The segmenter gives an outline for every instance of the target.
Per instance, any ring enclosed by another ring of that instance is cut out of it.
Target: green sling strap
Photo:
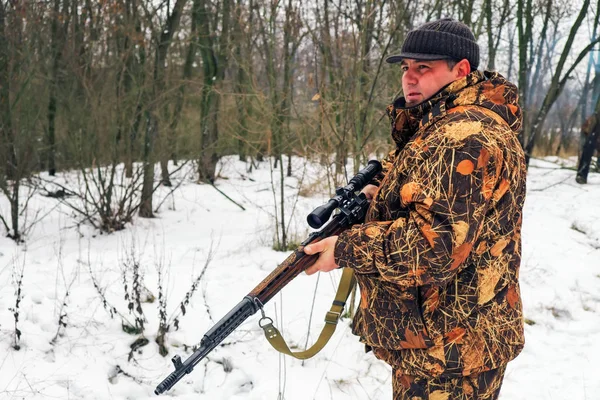
[[[317,340],[312,347],[304,351],[292,352],[279,331],[274,327],[270,318],[264,317],[259,321],[259,325],[263,330],[267,339],[274,349],[280,352],[302,360],[310,358],[317,354],[329,341],[335,330],[348,297],[356,283],[353,270],[350,268],[344,268],[336,294],[335,298],[330,309],[326,314],[325,319],[325,324]],[[271,321],[263,325],[261,322],[265,320]]]

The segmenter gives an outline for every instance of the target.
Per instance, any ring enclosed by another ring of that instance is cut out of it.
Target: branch
[[[240,208],[245,211],[245,209],[243,206],[236,202],[232,199],[226,194],[215,186],[214,183],[210,183],[211,186],[225,197]]]
[[[394,29],[390,34],[388,42],[382,52],[379,62],[376,74],[372,84],[367,104],[367,108],[371,103],[376,83],[380,74],[381,67],[383,63],[384,59],[384,55],[386,53],[394,35],[399,29],[401,25],[397,25]],[[375,129],[371,129],[364,139],[359,149],[360,151],[364,147],[367,141],[370,137],[374,130]],[[363,120],[361,124],[361,128],[365,126],[366,120],[366,112],[363,117]],[[378,122],[382,119],[380,118]]]
[[[560,87],[563,87],[566,83],[567,80],[572,72],[577,66],[579,63],[596,44],[600,42],[600,35],[599,37],[595,39],[582,50],[577,58],[573,64],[559,83]]]
[[[10,228],[7,223],[3,216],[0,213],[0,221],[2,221],[7,231],[7,234],[11,233],[10,232]]]
[[[171,189],[167,194],[155,208],[154,212],[157,212],[168,197],[170,195],[182,185],[185,180],[185,175],[183,179],[182,179],[174,186]],[[189,159],[183,163],[176,169],[169,173],[169,178],[184,167],[186,165],[189,163]]]

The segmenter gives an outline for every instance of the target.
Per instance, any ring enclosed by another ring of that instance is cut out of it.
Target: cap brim
[[[429,61],[436,60],[451,59],[451,57],[444,55],[429,54],[411,53],[405,53],[407,52],[394,55],[390,56],[386,58],[386,62],[391,64],[400,62],[405,59],[425,60]]]

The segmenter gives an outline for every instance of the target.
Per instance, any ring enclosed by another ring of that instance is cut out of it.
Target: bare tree
[[[496,57],[502,36],[504,27],[506,26],[509,20],[512,9],[508,0],[503,0],[502,4],[497,4],[492,0],[484,0],[484,10],[487,35],[487,43],[488,57],[487,68],[490,70],[496,70]],[[493,18],[497,15],[499,20],[494,22]],[[495,6],[499,7],[494,9]]]
[[[223,0],[221,12],[211,12],[209,2],[205,0],[194,0],[193,4],[194,14],[198,28],[198,35],[197,39],[202,60],[203,72],[203,84],[201,92],[200,107],[200,153],[198,165],[199,181],[214,182],[218,157],[217,146],[219,135],[219,126],[218,121],[221,99],[218,92],[223,82],[229,57],[230,28],[232,13],[232,0]],[[219,24],[220,17],[220,33],[217,28]]]
[[[528,105],[527,91],[529,76],[529,67],[527,62],[528,58],[528,46],[532,39],[533,20],[532,5],[532,0],[518,0],[517,5],[517,17],[518,47],[519,62],[518,73],[519,100],[521,108],[524,112],[529,112]],[[528,132],[528,120],[524,119],[523,131]],[[525,146],[525,135],[521,134],[519,137],[522,145]]]
[[[60,82],[64,80],[61,77],[61,67],[64,48],[66,45],[66,38],[69,27],[71,13],[69,11],[69,0],[62,0],[62,11],[61,8],[61,0],[54,0],[53,4],[51,28],[51,68],[49,80],[49,84],[50,88],[49,93],[48,109],[47,148],[47,168],[50,175],[54,176],[56,172],[56,155],[57,151],[56,140],[56,129],[57,99]]]
[[[144,176],[139,211],[139,216],[149,218],[153,217],[152,196],[155,189],[154,184],[154,166],[156,157],[154,145],[159,132],[159,119],[157,102],[165,89],[165,66],[168,50],[174,34],[178,28],[184,6],[187,0],[177,0],[173,8],[168,15],[164,24],[158,32],[155,31],[153,37],[155,44],[155,53],[153,83],[152,90],[149,97],[145,112],[146,120],[146,128],[144,140],[144,151],[143,155],[144,165]],[[163,173],[163,182],[168,175]]]
[[[35,191],[24,192],[23,188],[26,179],[30,177],[37,160],[34,149],[40,115],[35,106],[36,97],[29,88],[37,65],[27,64],[36,44],[23,39],[32,30],[29,18],[36,19],[25,5],[8,2],[0,2],[0,191],[8,200],[10,207],[10,219],[0,215],[0,219],[7,231],[8,236],[17,242],[21,241],[26,228],[23,221],[28,202]]]
[[[598,38],[589,43],[579,54],[567,71],[563,74],[566,62],[576,34],[587,12],[589,4],[589,0],[584,0],[584,3],[571,29],[557,65],[553,73],[550,85],[542,103],[541,108],[534,114],[533,123],[531,127],[531,133],[525,146],[526,158],[527,163],[528,163],[534,148],[537,139],[541,134],[545,120],[551,107],[561,93],[573,71],[581,61],[600,39]]]

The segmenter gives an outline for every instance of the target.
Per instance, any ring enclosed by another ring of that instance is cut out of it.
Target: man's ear
[[[455,73],[457,74],[457,78],[461,78],[466,76],[471,73],[471,69],[469,61],[467,59],[463,59],[457,63],[454,68]]]

